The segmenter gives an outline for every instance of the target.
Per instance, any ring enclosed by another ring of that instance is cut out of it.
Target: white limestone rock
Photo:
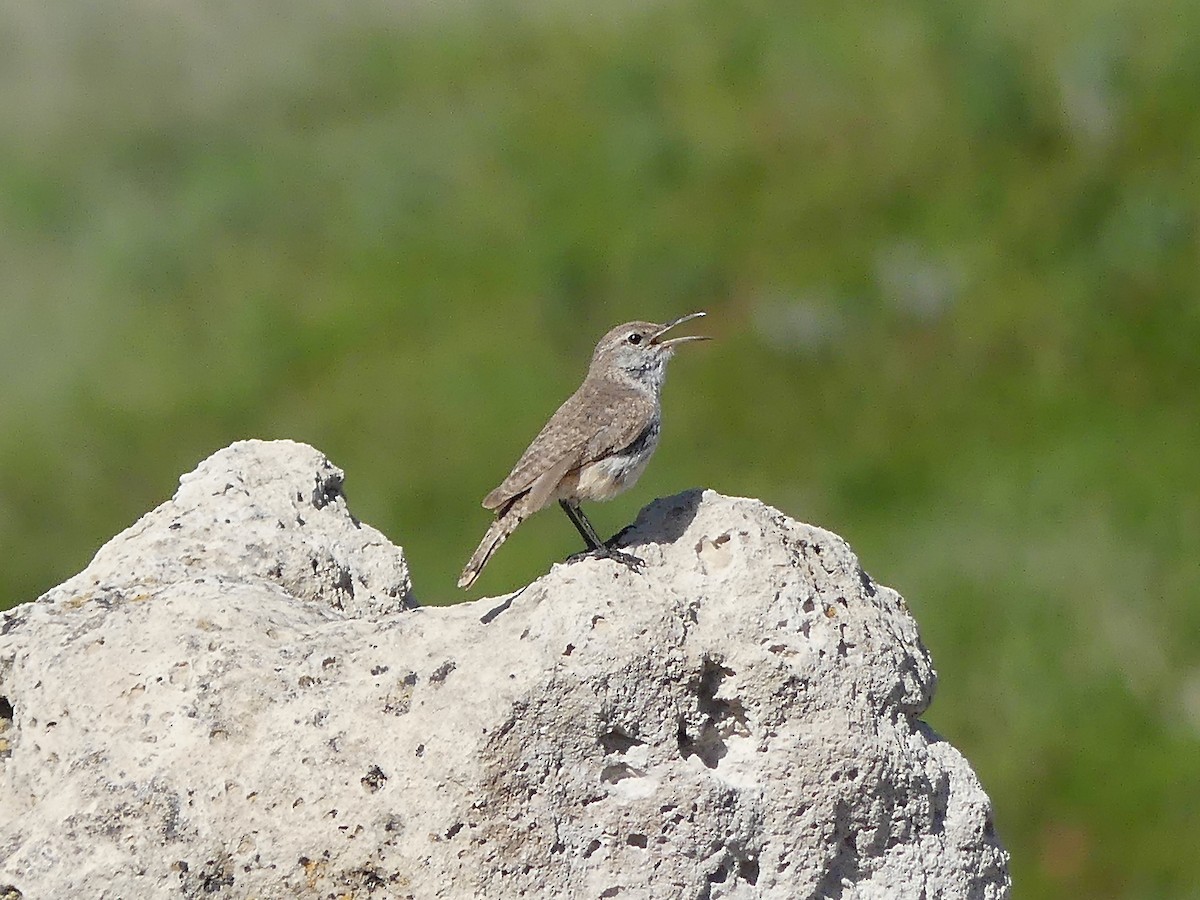
[[[161,505],[103,546],[86,570],[47,594],[43,600],[68,595],[81,596],[89,590],[157,587],[204,578],[274,582],[297,600],[312,601],[351,616],[391,613],[413,605],[408,569],[401,550],[375,529],[357,522],[349,513],[341,488],[345,474],[315,449],[295,441],[240,441],[206,459],[193,472],[183,475],[175,498]]]
[[[219,452],[185,478],[176,497],[107,544],[83,573],[0,619],[0,748],[0,896],[124,898],[708,898],[1001,898],[1009,896],[1007,857],[992,829],[989,802],[964,758],[918,719],[932,698],[935,675],[912,618],[897,593],[873,583],[838,536],[794,521],[757,501],[692,491],[649,505],[625,539],[648,563],[642,574],[600,559],[553,566],[548,575],[506,599],[414,610],[402,552],[349,515],[340,492],[341,473],[313,449],[288,442],[245,442]]]

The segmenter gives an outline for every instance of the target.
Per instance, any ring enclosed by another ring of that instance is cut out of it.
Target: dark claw
[[[644,560],[631,554],[613,550],[606,546],[600,548],[578,552],[567,557],[566,562],[573,563],[587,558],[608,559],[618,562],[635,571],[640,571],[645,565]]]
[[[621,563],[634,571],[640,571],[645,565],[644,560],[634,555],[606,548],[607,552],[606,557]]]

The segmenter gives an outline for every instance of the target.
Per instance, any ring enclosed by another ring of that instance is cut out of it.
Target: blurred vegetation
[[[599,529],[616,531],[649,499],[695,485],[756,497],[847,537],[872,575],[908,596],[942,676],[930,722],[969,757],[992,796],[1020,897],[1197,898],[1200,868],[1193,846],[1200,831],[1200,364],[1200,106],[1200,4],[1160,0],[1140,4],[996,2],[810,4],[673,0],[656,4],[324,4],[313,1],[7,4],[0,36],[0,312],[1,604],[31,599],[82,567],[102,542],[174,492],[176,478],[214,450],[244,436],[310,441],[346,470],[352,509],[407,548],[422,602],[454,602],[454,577],[489,521],[478,504],[580,377],[595,339],[615,322],[708,309],[704,330],[720,340],[681,352],[666,388],[664,443],[636,490],[590,512]],[[530,580],[577,546],[569,523],[554,511],[526,523],[484,573],[479,588],[495,594]]]

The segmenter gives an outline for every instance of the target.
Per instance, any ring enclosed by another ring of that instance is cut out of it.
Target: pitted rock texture
[[[297,600],[310,601],[350,616],[392,613],[413,605],[408,568],[402,551],[376,529],[359,523],[349,514],[342,488],[345,474],[315,449],[295,441],[240,441],[206,459],[192,472],[182,476],[176,495],[104,545],[83,572],[47,594],[43,600],[66,596],[85,599],[89,590],[148,589],[207,578],[254,583],[273,582]]]
[[[624,539],[648,564],[641,574],[604,559],[554,565],[548,575],[513,595],[443,608],[413,608],[402,553],[349,515],[339,491],[341,474],[313,449],[288,442],[244,442],[217,454],[184,479],[176,497],[105,546],[85,572],[0,619],[0,757],[0,884],[27,897],[490,898],[1001,898],[1009,896],[1007,857],[992,830],[990,804],[965,759],[918,719],[932,698],[935,675],[912,618],[898,594],[873,582],[838,536],[794,521],[760,502],[695,491],[650,504]]]

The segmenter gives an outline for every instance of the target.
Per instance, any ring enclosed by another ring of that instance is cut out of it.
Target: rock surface
[[[346,511],[340,472],[312,448],[289,442],[242,442],[218,453],[182,479],[178,494],[106,545],[84,572],[0,621],[0,896],[116,898],[780,898],[1000,898],[1009,896],[1008,860],[991,827],[990,803],[964,758],[918,719],[932,698],[935,675],[914,621],[897,593],[873,583],[843,541],[755,501],[693,491],[649,505],[625,539],[648,564],[641,575],[600,559],[560,565],[515,595],[444,608],[414,608],[402,552]]]

